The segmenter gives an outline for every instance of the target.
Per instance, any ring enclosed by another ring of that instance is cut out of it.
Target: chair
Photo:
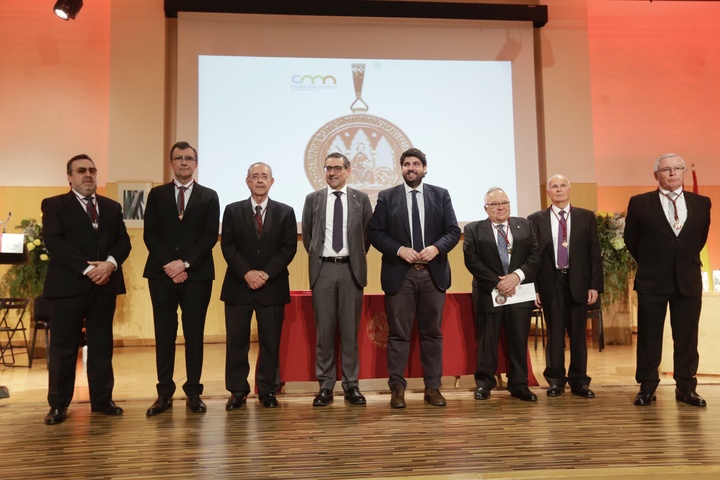
[[[16,350],[23,348],[28,355],[28,345],[26,333],[27,328],[25,327],[23,318],[29,304],[30,300],[25,298],[0,298],[0,333],[5,333],[5,338],[0,338],[0,358],[4,366],[21,366],[16,364]],[[21,346],[12,343],[16,334],[21,334],[24,342]]]
[[[588,306],[587,319],[592,321],[592,331],[593,343],[597,337],[599,352],[604,351],[604,337],[603,316],[601,304],[601,295],[599,294],[596,302]],[[598,327],[597,333],[595,327],[596,323]]]
[[[531,314],[531,319],[533,316],[535,320],[534,337],[534,349],[537,350],[537,343],[538,323],[541,333],[542,347],[545,348],[545,340],[544,317],[541,307],[533,310]]]
[[[34,326],[30,353],[29,356],[29,367],[32,367],[34,357],[38,330],[44,330],[45,334],[46,356],[46,365],[49,369],[49,361],[50,345],[49,341],[50,331],[50,325],[49,304],[48,300],[40,296],[35,298],[33,305],[33,318],[32,318]]]

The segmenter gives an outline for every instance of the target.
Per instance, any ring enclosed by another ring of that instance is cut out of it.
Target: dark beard
[[[418,174],[415,179],[411,181],[404,178],[405,183],[411,188],[415,189],[416,188],[420,185],[425,175],[426,174]]]

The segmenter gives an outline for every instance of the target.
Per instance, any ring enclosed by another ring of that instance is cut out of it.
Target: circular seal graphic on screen
[[[387,348],[387,343],[389,332],[389,326],[387,322],[386,314],[383,312],[372,317],[368,324],[367,333],[369,340],[376,346],[380,348]]]
[[[352,68],[356,97],[350,108],[353,114],[333,119],[318,129],[307,144],[304,160],[306,174],[311,184],[316,190],[324,187],[326,183],[324,168],[325,158],[332,152],[342,153],[350,160],[351,170],[347,185],[365,192],[374,200],[378,192],[401,182],[402,178],[401,170],[398,160],[402,152],[413,146],[404,132],[390,121],[366,113],[369,108],[361,97],[365,68],[365,64],[352,64]]]
[[[495,298],[495,302],[500,305],[502,305],[506,303],[507,302],[507,298],[506,296],[502,294],[498,294]]]

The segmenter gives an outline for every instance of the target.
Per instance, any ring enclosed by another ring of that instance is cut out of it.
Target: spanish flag
[[[702,263],[702,270],[708,273],[708,278],[712,280],[712,274],[710,261],[708,248],[707,243],[703,248],[700,254],[700,258]],[[691,169],[692,169],[693,189],[693,194],[699,194],[699,189],[698,184],[697,177],[694,164],[692,164]]]

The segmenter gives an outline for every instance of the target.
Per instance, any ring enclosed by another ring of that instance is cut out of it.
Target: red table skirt
[[[311,293],[307,291],[298,291],[291,294],[291,303],[286,305],[282,332],[280,356],[281,382],[301,381],[315,381],[315,361],[316,335]],[[442,328],[443,342],[443,376],[455,376],[474,374],[476,369],[476,345],[473,308],[471,293],[448,293],[444,307]],[[387,347],[388,326],[385,311],[384,294],[364,295],[360,328],[358,337],[360,366],[359,379],[387,378]],[[410,357],[405,375],[408,379],[422,376],[417,325],[412,333]],[[497,373],[507,373],[508,363],[505,353],[506,344],[503,332],[500,339],[498,353],[499,359]],[[533,374],[529,351],[527,358],[530,386],[537,386],[538,382]],[[338,379],[341,379],[340,366],[338,361]]]

